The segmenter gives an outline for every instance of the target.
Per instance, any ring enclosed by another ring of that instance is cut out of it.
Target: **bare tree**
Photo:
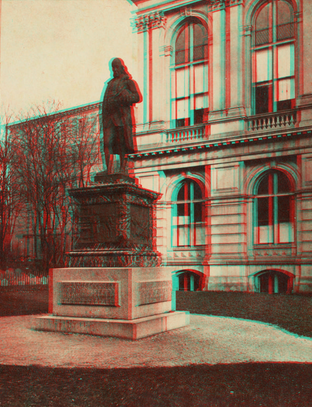
[[[75,120],[75,125],[76,131],[70,133],[73,135],[71,142],[71,146],[73,150],[73,155],[75,162],[73,163],[76,177],[75,176],[76,183],[78,187],[85,187],[91,182],[91,169],[98,160],[100,156],[99,139],[100,134],[97,124],[97,116],[92,116],[90,117],[80,117]]]
[[[7,265],[8,257],[11,251],[11,244],[18,214],[21,208],[21,204],[17,190],[17,176],[14,165],[17,151],[14,141],[8,131],[8,127],[12,116],[6,112],[2,121],[0,139],[0,266],[3,270]]]
[[[62,114],[57,112],[58,106],[52,104],[49,110],[44,107],[33,108],[30,113],[23,117],[13,131],[13,137],[15,144],[19,146],[15,164],[15,170],[19,184],[20,199],[25,203],[32,216],[32,225],[34,238],[38,237],[38,242],[34,242],[35,251],[38,243],[42,257],[43,268],[46,272],[51,267],[62,266],[66,244],[66,237],[70,231],[73,209],[66,190],[76,185],[85,185],[84,175],[95,162],[97,158],[93,152],[95,134],[82,130],[78,132],[74,120],[69,120]]]

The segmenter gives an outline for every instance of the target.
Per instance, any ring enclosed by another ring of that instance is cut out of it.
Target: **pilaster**
[[[222,116],[222,112],[225,108],[225,43],[225,26],[226,22],[225,15],[225,4],[223,0],[216,3],[216,10],[212,12],[212,75],[213,75],[212,80],[212,109],[213,116],[217,116],[219,111]]]
[[[133,24],[138,34],[143,37],[143,44],[141,52],[143,52],[142,58],[143,62],[143,70],[142,74],[143,78],[143,113],[142,117],[144,125],[143,129],[147,130],[151,128],[155,128],[155,122],[157,127],[161,122],[162,112],[162,105],[161,101],[163,94],[162,84],[164,75],[164,65],[161,56],[158,51],[163,44],[164,30],[166,23],[166,18],[163,12],[158,12],[141,15],[134,20]]]

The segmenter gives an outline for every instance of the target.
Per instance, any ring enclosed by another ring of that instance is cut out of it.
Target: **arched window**
[[[179,30],[176,37],[175,44],[174,61],[171,76],[171,113],[173,126],[177,127],[186,126],[203,123],[205,114],[208,108],[208,57],[207,30],[199,21],[191,19],[186,22]]]
[[[292,7],[288,1],[284,0],[272,0],[267,2],[257,10],[255,16],[252,53],[253,55],[253,105],[255,114],[273,112],[295,108],[295,43],[294,12]]]
[[[201,189],[198,183],[190,179],[188,179],[183,182],[178,191],[176,201],[173,205],[173,217],[172,222],[173,226],[172,231],[172,245],[175,247],[179,246],[190,247],[200,245],[204,245],[205,241],[204,230],[204,216],[203,197]]]
[[[283,172],[274,170],[266,172],[260,181],[256,190],[255,205],[255,230],[254,239],[256,244],[272,244],[291,243],[294,239],[294,201],[292,189],[289,179]]]
[[[275,294],[290,294],[292,290],[293,286],[293,276],[290,275],[290,273],[284,273],[277,270],[266,270],[258,274],[257,278],[258,280],[256,284],[258,287],[258,292],[262,293]]]
[[[179,284],[179,291],[198,291],[201,289],[202,283],[202,278],[197,274],[191,271],[184,271],[184,272],[178,274]]]

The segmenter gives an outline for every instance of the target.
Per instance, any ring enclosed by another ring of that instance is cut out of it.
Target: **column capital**
[[[137,30],[138,33],[146,31],[150,29],[159,28],[164,28],[166,23],[167,18],[166,17],[162,11],[158,11],[153,13],[142,15],[134,19],[132,23],[133,27]]]

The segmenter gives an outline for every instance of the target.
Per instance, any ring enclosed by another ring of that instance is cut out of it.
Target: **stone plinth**
[[[38,330],[93,334],[93,335],[112,336],[130,339],[136,339],[185,326],[189,324],[189,312],[175,312],[175,293],[172,289],[171,272],[165,268],[158,267],[144,268],[133,268],[75,268],[51,269],[50,274],[49,310],[53,315],[36,318],[33,328]]]
[[[136,339],[184,326],[189,324],[189,312],[175,312],[175,291],[172,291],[172,278],[169,268],[156,267],[160,264],[161,255],[154,250],[154,224],[153,207],[160,194],[139,187],[132,178],[121,174],[108,175],[101,173],[95,177],[95,183],[89,187],[69,190],[69,193],[77,205],[77,233],[72,251],[67,255],[67,268],[50,270],[49,283],[49,310],[53,315],[36,318],[33,328],[39,330],[78,333]]]
[[[74,240],[73,250],[67,254],[67,267],[143,267],[158,266],[161,262],[159,254],[155,251],[153,235],[154,231],[154,224],[153,207],[160,194],[139,187],[133,178],[120,174],[104,175],[100,173],[95,178],[95,183],[88,187],[68,190],[70,195],[75,201],[77,206],[77,234]]]

